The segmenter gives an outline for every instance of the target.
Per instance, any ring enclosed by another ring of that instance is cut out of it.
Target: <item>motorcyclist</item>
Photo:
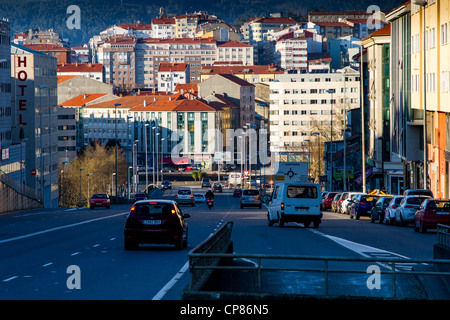
[[[214,194],[212,190],[210,189],[212,188],[209,188],[205,195],[205,198],[208,199],[210,198],[214,200]]]

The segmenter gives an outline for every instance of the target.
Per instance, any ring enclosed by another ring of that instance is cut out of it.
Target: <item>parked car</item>
[[[202,181],[201,187],[203,188],[205,187],[210,188],[211,186],[211,179],[207,178],[203,178]]]
[[[403,196],[394,196],[389,203],[386,209],[385,208],[384,223],[386,224],[390,224],[390,225],[394,224],[395,220],[395,211],[398,206],[403,198],[405,197]]]
[[[437,225],[440,224],[450,225],[450,199],[442,199],[426,198],[422,203],[418,210],[416,212],[414,218],[414,231],[418,232],[419,231],[423,233],[427,231],[427,229],[433,229],[437,228]]]
[[[222,192],[222,185],[220,183],[216,182],[213,185],[213,192]]]
[[[335,212],[339,213],[342,213],[342,205],[345,200],[349,197],[350,193],[351,192],[343,192],[341,195],[337,204],[336,210],[338,210]]]
[[[124,246],[126,251],[145,243],[168,244],[174,244],[176,248],[181,249],[187,246],[188,236],[188,226],[185,219],[191,216],[188,214],[183,214],[176,201],[168,200],[145,200],[137,202],[132,206],[125,223],[124,234]]]
[[[370,216],[371,212],[372,209],[380,197],[380,196],[376,195],[360,194],[356,196],[351,200],[353,202],[350,207],[350,218],[353,219],[353,217],[357,220],[362,216]]]
[[[431,197],[432,198],[433,198],[433,194],[431,190],[419,189],[409,189],[404,191],[403,196],[407,196],[414,195],[418,196],[422,195]]]
[[[136,193],[134,196],[134,201],[145,200],[147,199],[147,197],[145,193]]]
[[[338,193],[339,192],[328,192],[322,199],[322,210],[331,210],[332,204],[332,202],[334,198]]]
[[[378,220],[380,222],[378,223],[383,223],[384,219],[385,210],[389,204],[389,203],[392,198],[392,196],[381,196],[375,204],[371,211],[371,222],[373,223]]]
[[[105,193],[96,193],[91,197],[90,202],[90,209],[92,210],[97,207],[105,207],[108,209],[110,209],[110,200],[109,196]]]
[[[430,198],[429,196],[410,196],[412,195],[404,197],[395,211],[395,224],[398,225],[403,226],[409,223],[414,223],[414,217],[415,213],[419,208],[421,204],[425,199]]]
[[[341,213],[344,214],[350,214],[350,205],[353,203],[349,201],[351,200],[355,197],[364,193],[358,192],[349,192],[347,197],[341,204]]]
[[[164,190],[171,190],[172,188],[172,183],[170,181],[166,180],[162,182],[161,185],[161,189]]]
[[[182,204],[189,204],[193,206],[195,206],[195,201],[194,196],[191,190],[192,189],[185,188],[184,189],[180,189],[177,191],[176,198],[177,203]]]
[[[320,210],[320,205],[322,200],[320,187],[318,184],[308,183],[280,183],[275,185],[272,198],[268,205],[268,223],[271,227],[274,223],[278,223],[280,227],[283,227],[285,223],[292,222],[303,223],[306,228],[312,223],[315,228],[319,227],[323,214]]]
[[[199,193],[195,193],[197,194],[194,194],[195,203],[206,203],[206,199],[204,194]]]
[[[242,193],[241,199],[240,202],[240,207],[241,209],[246,206],[258,206],[261,210],[262,206],[262,201],[260,193],[258,189],[244,189]]]
[[[339,201],[342,195],[342,193],[338,193],[333,199],[332,202],[331,211],[334,212],[339,212],[337,211],[338,209]]]
[[[242,195],[242,189],[238,188],[234,189],[233,193],[233,197],[241,197]]]

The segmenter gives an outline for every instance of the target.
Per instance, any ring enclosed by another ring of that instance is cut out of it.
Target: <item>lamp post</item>
[[[422,7],[423,23],[423,46],[422,50],[423,54],[423,86],[422,90],[423,98],[423,145],[424,149],[423,172],[423,189],[427,189],[428,175],[428,165],[427,134],[427,106],[426,93],[427,89],[426,84],[427,86],[426,77],[426,36],[425,38],[426,31],[425,8],[428,2],[425,0],[413,0],[412,3]]]
[[[117,198],[118,179],[118,171],[117,169],[118,165],[117,161],[118,153],[118,148],[117,125],[117,120],[118,122],[117,115],[117,107],[122,105],[120,104],[122,103],[116,103],[114,104],[115,108],[115,195]]]
[[[111,188],[111,192],[112,194],[114,183],[114,176],[116,176],[116,173],[114,172],[112,173]],[[116,194],[115,196],[117,196]]]
[[[380,141],[382,148],[381,146],[380,152],[381,158],[382,172],[381,189],[384,190],[385,183],[384,182],[384,162],[383,158],[384,144],[384,138],[382,137],[378,137],[377,140]]]
[[[159,171],[158,173],[159,167],[159,141],[158,141],[160,134],[158,131],[155,135],[156,153],[156,173],[156,186],[158,185],[159,181]],[[155,171],[155,167],[154,166],[153,171]]]
[[[335,90],[333,89],[329,89],[325,91],[331,94],[330,107],[330,170],[330,191],[333,191],[333,94]]]
[[[87,198],[89,202],[90,196],[90,189],[89,178],[92,174],[93,176],[93,173],[88,173],[87,175],[88,189],[87,187],[88,191],[88,196]]]
[[[147,191],[148,185],[148,154],[147,149],[148,145],[147,136],[147,128],[149,125],[147,122],[144,126],[144,131],[145,149],[145,176],[146,185],[145,187]]]
[[[39,88],[39,101],[40,99],[39,106],[39,122],[40,130],[39,128],[40,146],[40,154],[41,170],[40,174],[41,194],[41,200],[44,205],[45,205],[44,196],[44,159],[43,144],[42,135],[43,131],[42,131],[44,127],[42,123],[42,111],[43,113],[42,106],[42,89],[47,88],[47,85],[41,85],[37,88]]]
[[[318,132],[313,132],[313,135],[317,135],[318,137],[318,181],[320,186],[321,165],[321,162],[320,157],[321,159],[320,148],[320,133]]]
[[[79,208],[83,207],[82,206],[82,195],[81,191],[82,193],[81,186],[81,179],[82,177],[81,172],[85,170],[86,169],[80,168],[80,183],[79,188],[80,186],[79,193]]]
[[[309,183],[310,173],[311,157],[310,141],[309,139],[305,139],[304,142],[308,142],[308,181]]]
[[[164,140],[165,142],[166,138],[161,138],[161,184],[164,180],[164,176],[163,172],[164,168],[164,160],[163,156],[164,152],[163,154],[164,148]]]

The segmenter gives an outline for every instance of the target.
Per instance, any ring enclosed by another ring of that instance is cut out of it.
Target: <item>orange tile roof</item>
[[[69,80],[75,77],[77,77],[77,75],[58,75],[57,78],[57,84],[59,84]]]
[[[147,103],[145,107],[143,103],[134,107],[129,110],[130,112],[151,111],[212,111],[220,110],[221,108],[217,106],[209,104],[203,100],[196,98],[187,98],[182,95],[178,93],[179,94],[169,95],[163,96],[158,99],[155,99]]]
[[[107,93],[86,93],[88,94],[83,94],[60,104],[62,106],[69,107],[69,106],[73,107],[77,107],[77,106],[81,107],[88,103],[107,95]]]
[[[365,40],[370,38],[374,36],[385,36],[390,35],[391,28],[389,23],[383,27],[375,31],[362,39],[360,40]]]
[[[252,47],[251,45],[236,41],[228,41],[230,42],[226,42],[219,45],[216,47]]]
[[[186,84],[177,84],[175,88],[175,92],[176,91],[180,92],[182,90],[185,92],[191,92],[195,94],[199,93],[198,92],[198,85],[195,83],[190,83]]]
[[[103,68],[103,64],[97,64],[90,63],[86,64],[62,64],[57,66],[57,72],[102,72]]]
[[[170,71],[177,72],[182,72],[186,70],[187,66],[187,64],[185,63],[162,63],[159,65],[159,69],[158,72],[166,72]]]
[[[66,48],[53,44],[24,44],[24,46],[30,49],[41,52],[54,51],[63,51],[68,52],[66,51],[71,51],[70,49]]]

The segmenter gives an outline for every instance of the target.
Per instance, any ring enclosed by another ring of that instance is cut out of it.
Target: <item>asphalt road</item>
[[[359,220],[351,220],[348,216],[325,212],[323,221],[318,229],[306,228],[299,224],[288,224],[283,228],[267,225],[266,209],[250,208],[239,209],[239,198],[233,198],[229,190],[217,195],[214,208],[210,210],[203,204],[198,204],[194,207],[182,206],[183,213],[190,213],[188,248],[179,251],[171,246],[147,245],[132,251],[125,251],[123,245],[124,215],[128,212],[130,205],[113,206],[110,210],[99,208],[95,210],[84,209],[32,210],[0,215],[0,300],[42,299],[47,300],[179,300],[182,291],[189,282],[188,252],[205,239],[227,221],[233,221],[232,239],[235,253],[255,253],[318,256],[356,257],[376,255],[405,257],[415,259],[432,259],[436,233],[421,234],[413,232],[412,227],[399,227],[374,224],[364,217]],[[80,289],[69,288],[68,281],[73,273],[71,266],[79,268]],[[175,190],[165,192],[164,197],[174,198]]]

